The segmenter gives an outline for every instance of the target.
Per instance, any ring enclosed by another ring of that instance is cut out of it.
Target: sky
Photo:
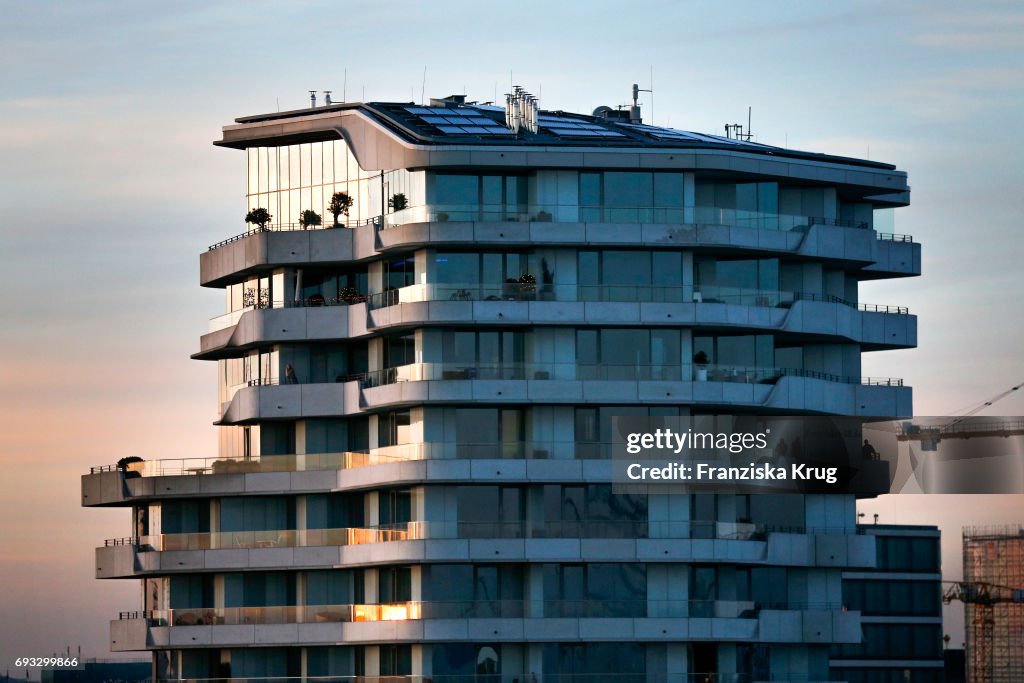
[[[1020,215],[1024,174],[1024,7],[1018,3],[892,2],[608,2],[376,2],[0,2],[0,381],[0,671],[20,656],[41,656],[81,645],[84,656],[108,656],[107,620],[141,605],[137,581],[94,581],[94,547],[130,532],[126,510],[80,509],[80,475],[131,454],[149,459],[216,455],[214,364],[189,360],[208,319],[222,311],[223,296],[198,286],[198,256],[208,245],[244,230],[244,157],[209,144],[234,117],[306,106],[309,89],[333,90],[335,100],[406,101],[464,92],[474,100],[491,100],[513,81],[540,95],[541,108],[589,112],[596,106],[625,104],[633,82],[655,91],[643,99],[646,122],[718,134],[725,123],[744,121],[750,106],[756,141],[894,163],[909,173],[913,204],[896,212],[896,229],[923,243],[923,277],[864,284],[863,302],[906,305],[919,317],[919,349],[865,354],[864,375],[901,376],[914,387],[917,415],[947,415],[974,405],[1024,380]],[[1024,522],[1024,497],[887,496],[860,506],[883,523],[930,523],[942,526],[944,573],[958,579],[962,525]],[[1022,391],[983,414],[1024,415]],[[962,607],[947,609],[953,646],[962,641]]]

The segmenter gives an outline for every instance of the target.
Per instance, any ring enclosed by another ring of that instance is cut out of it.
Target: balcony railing
[[[783,231],[804,229],[814,225],[828,225],[866,229],[870,227],[867,222],[793,214],[741,210],[715,207],[581,206],[576,204],[490,205],[431,204],[409,208],[383,216],[384,229],[415,223],[440,222],[527,222],[594,223],[701,224]]]
[[[378,216],[362,220],[350,219],[339,219],[338,225],[334,224],[333,217],[328,216],[321,225],[305,225],[298,223],[272,223],[262,227],[257,226],[251,227],[243,232],[209,246],[209,250],[213,250],[255,234],[270,232],[317,230],[337,228],[353,228],[370,224],[380,224],[382,218]]]
[[[344,546],[422,540],[479,539],[544,539],[589,538],[620,539],[642,538],[663,539],[763,540],[773,527],[745,522],[697,521],[649,521],[642,520],[482,521],[417,521],[373,527],[355,527],[324,529],[294,529],[222,532],[193,532],[107,539],[103,547],[132,546],[139,552],[189,551],[199,550]]]
[[[684,365],[624,365],[568,363],[418,363],[341,377],[342,381],[358,381],[363,388],[371,388],[405,382],[443,380],[517,380],[543,381],[553,380],[614,381],[691,381],[691,377],[684,377]],[[854,377],[803,369],[724,365],[694,366],[694,381],[704,381],[754,384],[774,384],[784,377],[802,377],[846,384],[861,384],[871,386],[904,386],[901,378],[871,377]]]
[[[913,239],[912,235],[883,232],[878,232],[876,235],[878,240],[906,243],[913,243]]]
[[[659,673],[652,672],[630,673],[602,672],[576,673],[551,673],[537,674],[532,672],[508,671],[508,666],[503,666],[503,673],[450,674],[342,675],[327,676],[259,677],[245,677],[173,678],[159,679],[158,683],[595,683],[599,682],[618,683],[770,683],[774,682],[801,683],[826,683],[830,680],[840,681],[845,679],[824,679],[820,677],[809,678],[804,674],[774,674],[754,675],[735,673]]]
[[[597,600],[461,600],[415,601],[381,604],[344,604],[289,606],[184,608],[130,613],[127,619],[145,619],[153,626],[175,626],[316,623],[348,623],[434,619],[610,618],[703,618],[756,619],[762,605],[753,601],[729,600],[657,600],[612,598]],[[768,607],[772,609],[808,611],[829,611],[842,609],[841,603],[786,603]]]
[[[349,306],[370,300],[371,295],[354,293],[331,297],[325,297],[321,295],[315,295],[297,300],[281,300],[271,301],[263,300],[255,304],[245,306],[239,309],[213,317],[209,320],[208,329],[209,333],[237,325],[242,315],[248,311],[287,308],[315,308],[335,306]]]
[[[796,301],[813,301],[839,304],[865,311],[904,314],[910,313],[906,307],[869,304],[855,304],[834,295],[805,292],[712,286],[628,285],[584,285],[538,284],[530,282],[508,282],[499,284],[467,283],[419,284],[368,295],[367,299],[370,309],[378,309],[404,303],[447,301],[538,301],[593,302],[726,304],[772,308],[792,306]]]

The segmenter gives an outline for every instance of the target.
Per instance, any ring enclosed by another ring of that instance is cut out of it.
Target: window
[[[596,563],[587,565],[565,564],[544,564],[544,575],[545,617],[579,617],[586,618],[609,617],[644,617],[647,612],[646,564],[637,563]]]
[[[521,537],[525,518],[525,489],[514,486],[493,486],[465,485],[457,487],[457,504],[460,538],[485,538],[489,537],[510,538]]]
[[[412,600],[411,575],[411,567],[382,567],[379,571],[379,600],[381,604],[390,604],[406,602]]]
[[[684,191],[684,174],[672,172],[657,173],[608,171],[604,172],[581,172],[579,176],[579,191],[582,220],[589,222],[652,223],[677,223],[683,221]]]
[[[305,605],[317,606],[359,604],[363,602],[362,577],[351,570],[338,569],[305,572]]]
[[[527,421],[525,410],[514,409],[457,408],[454,412],[456,452],[459,458],[490,457],[522,457],[524,445],[529,439],[526,430]]]
[[[578,330],[576,344],[578,373],[582,379],[631,380],[678,380],[681,364],[681,346],[680,331],[671,329],[650,329],[610,328]]]
[[[509,331],[500,332],[482,331],[460,331],[444,330],[442,334],[442,378],[449,379],[524,379],[525,333]]]
[[[289,530],[295,528],[295,514],[294,499],[281,496],[269,496],[265,497],[232,497],[220,499],[220,532],[276,530]]]
[[[411,423],[411,412],[407,410],[392,411],[380,414],[378,418],[378,447],[385,447],[411,443],[410,427]]]
[[[867,616],[941,616],[941,595],[940,584],[934,581],[896,580],[851,580],[843,581],[843,603],[848,609],[860,611]]]
[[[683,261],[682,252],[675,251],[607,250],[603,251],[579,251],[577,256],[579,296],[580,300],[594,301],[683,302]]]
[[[589,485],[544,485],[543,491],[545,525],[543,529],[534,529],[534,535],[546,534],[552,537],[570,537],[623,538],[644,537],[647,533],[648,501],[646,495],[613,494],[610,485],[593,484]]]

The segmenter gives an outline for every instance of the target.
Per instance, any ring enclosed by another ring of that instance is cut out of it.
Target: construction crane
[[[920,425],[910,421],[901,422],[897,427],[897,441],[921,441],[923,451],[935,451],[940,440],[954,438],[965,439],[987,437],[1006,437],[1024,434],[1024,419],[1019,418],[987,420],[979,423],[974,421],[962,424],[966,420],[1024,387],[1022,382],[976,405],[968,406],[968,411],[945,424],[934,424]]]
[[[994,606],[1000,604],[1024,604],[1024,589],[1005,586],[983,582],[942,582],[948,585],[942,596],[942,601],[945,605],[957,600],[965,604],[965,609],[969,607],[971,623],[977,628],[977,641],[974,645],[975,651],[967,654],[973,665],[974,675],[971,679],[971,683],[993,683],[993,675],[991,657],[995,632]]]

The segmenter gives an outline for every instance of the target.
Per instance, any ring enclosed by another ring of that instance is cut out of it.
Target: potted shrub
[[[322,225],[322,217],[314,211],[307,209],[302,212],[299,218],[300,225],[304,228],[308,228]]]
[[[354,201],[346,192],[334,192],[328,205],[328,210],[332,213],[334,220],[334,227],[339,227],[339,216],[343,214],[347,217],[350,209]],[[319,222],[315,224],[319,225]]]
[[[524,274],[520,276],[518,283],[519,287],[519,298],[522,300],[534,300],[536,297],[536,277],[531,274]]]
[[[272,216],[267,209],[260,207],[250,210],[245,217],[245,223],[257,226],[258,231],[265,231],[272,218]]]
[[[407,196],[403,193],[395,193],[388,201],[388,206],[393,212],[397,212],[406,209],[408,206]]]
[[[358,291],[355,287],[349,286],[340,287],[338,297],[340,301],[349,304],[355,303],[359,296]]]
[[[709,361],[707,354],[703,351],[698,351],[693,357],[693,362],[696,368],[695,373],[697,381],[707,381],[708,377],[708,368],[707,368]]]

